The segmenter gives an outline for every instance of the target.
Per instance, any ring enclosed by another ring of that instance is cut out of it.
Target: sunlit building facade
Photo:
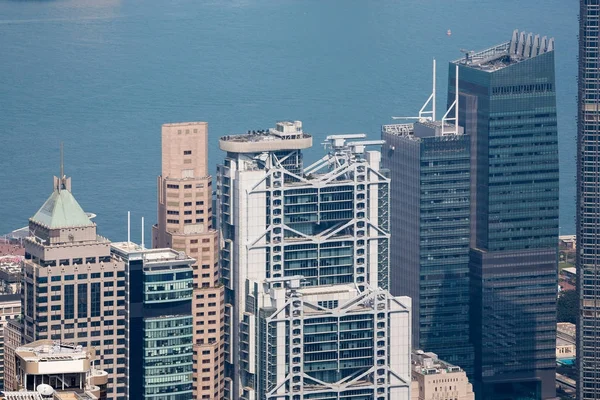
[[[304,168],[302,150],[312,147],[312,137],[303,132],[301,121],[277,123],[275,128],[222,137],[219,144],[227,154],[223,164],[218,167],[218,226],[222,242],[221,259],[223,282],[225,287],[226,355],[226,399],[408,399],[410,395],[410,298],[393,298],[387,291],[389,284],[389,180],[380,170],[381,152],[365,150],[368,145],[381,145],[382,141],[364,141],[365,135],[336,135],[327,138],[327,155],[310,166]]]

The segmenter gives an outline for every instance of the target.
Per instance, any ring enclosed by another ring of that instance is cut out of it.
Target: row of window
[[[110,278],[115,276],[113,270],[108,272],[100,273],[93,273],[89,274],[90,279],[98,279],[102,277],[106,278]],[[39,284],[43,284],[48,282],[48,277],[37,277],[35,281]],[[55,275],[51,277],[51,282],[59,282],[63,280],[62,275]],[[64,282],[65,281],[71,281],[75,279],[75,274],[64,275]],[[82,274],[77,274],[77,279],[80,280],[88,279],[88,275],[86,272]],[[124,277],[124,271],[117,271],[117,277]],[[118,286],[122,286],[120,283]]]
[[[180,220],[172,219],[167,219],[167,223],[174,224],[179,224]],[[203,223],[204,221],[204,219],[202,218],[200,219],[196,219],[195,222],[198,223]],[[188,219],[184,220],[184,223],[193,223],[193,220],[191,219]]]
[[[47,260],[39,259],[39,264],[44,267],[56,267],[58,262],[58,266],[79,265],[84,265],[84,258],[73,258],[72,260],[68,259],[52,260]],[[101,256],[99,257],[85,257],[85,264],[94,264],[98,262],[101,263],[107,263],[111,261],[111,256]],[[26,254],[26,259],[32,259],[31,255]],[[34,256],[33,258],[35,262],[36,261]]]
[[[179,189],[180,187],[180,185],[176,184],[167,184],[167,188],[170,189]],[[192,189],[193,185],[191,184],[185,184],[184,187],[184,189]],[[200,183],[199,183],[195,185],[195,188],[204,188],[204,184]],[[212,186],[212,182],[210,181],[209,180],[207,185],[208,187]]]
[[[167,214],[170,215],[180,215],[180,212],[176,210],[167,210]],[[184,215],[192,215],[192,211],[190,210],[186,210],[188,211],[184,211]],[[204,210],[200,209],[201,210],[196,210],[196,214],[204,214]]]

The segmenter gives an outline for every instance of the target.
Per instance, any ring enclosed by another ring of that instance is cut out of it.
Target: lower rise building
[[[20,294],[10,294],[6,295],[0,295],[0,390],[4,390],[4,361],[5,357],[4,344],[4,328],[8,321],[13,318],[17,318],[21,313],[21,307]]]
[[[474,400],[475,398],[472,385],[469,381],[464,370],[457,366],[445,362],[439,359],[435,353],[418,351],[412,353],[412,375],[411,400]]]
[[[18,348],[15,351],[16,377],[19,391],[4,392],[4,399],[9,400],[26,399],[83,400],[101,400],[106,399],[106,391],[108,379],[108,374],[104,371],[95,368],[95,348],[88,349],[72,344],[68,344],[50,340],[40,340]]]
[[[393,297],[385,290],[368,288],[360,293],[354,285],[338,285],[301,287],[301,277],[273,279],[261,285],[255,284],[246,298],[246,308],[240,334],[240,346],[242,352],[248,353],[241,368],[255,376],[254,387],[249,389],[244,398],[251,398],[271,400],[305,399],[318,400],[334,399],[345,400],[376,400],[408,399],[410,391],[409,365],[410,355],[410,297]],[[250,389],[254,389],[255,397],[250,397]]]

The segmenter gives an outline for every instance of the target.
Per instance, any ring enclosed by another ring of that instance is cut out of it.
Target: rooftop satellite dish
[[[36,390],[40,395],[45,396],[49,396],[53,395],[54,391],[54,390],[50,385],[46,384],[41,384],[37,386]]]

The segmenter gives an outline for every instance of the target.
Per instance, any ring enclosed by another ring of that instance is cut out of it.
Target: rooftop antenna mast
[[[60,151],[60,178],[63,179],[64,175],[64,149],[63,142],[61,142]]]
[[[436,121],[436,61],[437,60],[433,59],[433,71],[432,88],[432,92],[427,101],[424,103],[419,112],[418,117],[392,117],[392,119],[397,120],[416,119],[421,122],[428,121]],[[427,110],[430,105],[431,109]]]
[[[144,217],[142,217],[141,220],[141,246],[143,250],[144,248]]]
[[[457,64],[455,67],[455,99],[444,115],[442,119],[442,136],[455,134],[453,135],[459,135],[458,115],[459,109],[459,67]],[[447,127],[450,127],[450,121],[454,124],[454,129],[447,129]],[[452,110],[454,110],[454,117],[449,117],[449,115]]]
[[[130,240],[130,231],[131,227],[130,222],[130,211],[128,211],[127,216],[128,221],[127,222],[127,242],[129,246]]]
[[[63,142],[61,142],[60,145],[60,171],[57,184],[57,189],[60,193],[60,190],[65,188],[64,181],[64,155]]]

